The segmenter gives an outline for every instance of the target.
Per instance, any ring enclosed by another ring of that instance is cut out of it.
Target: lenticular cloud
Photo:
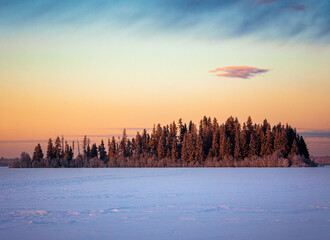
[[[217,73],[216,76],[220,77],[235,78],[240,78],[247,79],[253,77],[258,74],[264,73],[269,71],[271,69],[265,69],[247,66],[230,66],[226,67],[222,67],[212,70],[208,72]]]

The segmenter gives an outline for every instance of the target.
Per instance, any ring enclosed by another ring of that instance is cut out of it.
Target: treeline
[[[139,130],[134,138],[129,139],[124,128],[122,138],[109,137],[106,148],[103,139],[100,145],[92,144],[86,135],[83,140],[81,150],[79,141],[69,143],[63,138],[57,137],[54,142],[49,139],[45,157],[39,143],[35,148],[32,159],[27,153],[22,153],[20,160],[11,165],[11,167],[278,167],[301,166],[315,166],[315,162],[311,161],[305,141],[292,126],[279,124],[272,126],[265,120],[260,124],[253,124],[251,117],[241,125],[237,118],[229,117],[225,123],[219,124],[216,118],[212,119],[204,117],[197,126],[191,121],[187,124],[180,119],[177,125],[174,121],[169,125],[163,126],[159,124],[154,126],[150,134],[144,129],[141,134]],[[74,159],[75,146],[78,153]]]

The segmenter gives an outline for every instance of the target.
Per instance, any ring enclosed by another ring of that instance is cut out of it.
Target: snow
[[[199,239],[330,239],[330,168],[269,168],[265,169],[247,168],[209,168],[117,169],[16,169],[0,168],[0,240],[21,239],[73,239]]]

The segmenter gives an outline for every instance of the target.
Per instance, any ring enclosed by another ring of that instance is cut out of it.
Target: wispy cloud
[[[192,37],[201,36],[217,38],[232,38],[250,36],[260,39],[283,40],[292,40],[292,38],[301,36],[301,41],[321,41],[330,42],[330,2],[326,0],[315,1],[311,4],[306,0],[297,1],[289,0],[250,0],[205,0],[201,1],[193,0],[177,0],[155,1],[143,0],[139,1],[129,0],[118,1],[114,0],[84,0],[76,1],[58,0],[4,1],[0,1],[0,27],[7,27],[12,30],[21,27],[25,28],[29,25],[34,26],[38,25],[48,28],[55,25],[80,27],[89,26],[100,24],[107,30],[111,24],[121,30],[137,26],[144,33],[153,32],[184,34],[191,33]],[[286,7],[295,11],[283,11]]]
[[[309,7],[303,4],[298,4],[300,5],[290,5],[283,8],[290,9],[296,11],[304,11],[309,8]]]
[[[308,130],[300,132],[298,133],[301,135],[306,138],[330,138],[330,130],[326,129],[328,130],[315,129],[317,130],[313,129],[315,130]]]
[[[261,4],[265,4],[280,1],[278,0],[260,0],[256,3],[260,5]]]
[[[222,67],[212,70],[208,72],[215,73],[219,73],[215,75],[217,76],[220,77],[235,78],[239,78],[246,79],[253,77],[258,74],[264,73],[269,71],[271,69],[265,69],[247,66],[230,66],[226,67]]]

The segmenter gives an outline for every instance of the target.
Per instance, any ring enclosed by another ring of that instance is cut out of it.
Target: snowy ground
[[[98,240],[109,239],[230,239],[330,239],[330,168],[270,169],[246,169],[242,168],[230,169],[181,169],[16,169],[0,168],[0,240],[23,239],[37,240],[42,239]]]

